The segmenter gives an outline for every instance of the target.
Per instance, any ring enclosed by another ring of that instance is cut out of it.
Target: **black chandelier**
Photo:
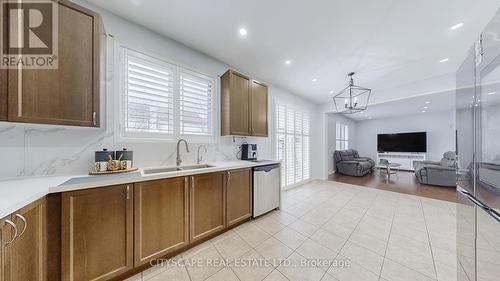
[[[335,106],[336,112],[342,114],[352,114],[361,112],[366,110],[367,108],[371,93],[371,89],[370,89],[355,85],[353,79],[355,72],[352,72],[347,75],[351,78],[350,79],[348,86],[339,93],[333,97],[333,99]]]

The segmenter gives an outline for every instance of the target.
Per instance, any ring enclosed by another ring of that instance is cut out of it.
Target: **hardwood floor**
[[[375,170],[372,174],[368,174],[362,177],[356,177],[344,175],[336,173],[329,175],[328,180],[346,183],[391,191],[396,192],[415,195],[430,198],[449,201],[452,202],[457,202],[456,188],[452,187],[432,186],[418,183],[416,180],[413,172],[405,171],[398,171],[398,177],[391,175],[391,179],[387,180],[385,176],[380,174],[379,170]]]

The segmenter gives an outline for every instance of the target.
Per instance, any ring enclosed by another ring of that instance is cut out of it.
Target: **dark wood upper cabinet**
[[[226,175],[227,185],[227,225],[228,227],[246,220],[250,218],[252,214],[252,168],[244,169],[228,171]]]
[[[134,246],[134,265],[136,266],[148,263],[152,258],[159,258],[182,248],[189,244],[189,200],[188,177],[180,177],[176,178],[144,182],[134,184],[134,229],[135,233],[134,237],[135,241]]]
[[[261,83],[253,80],[251,84],[251,134],[255,136],[268,137],[268,90],[267,85]]]
[[[102,34],[101,21],[99,15],[92,11],[65,0],[54,1],[58,6],[58,69],[27,69],[19,70],[11,69],[7,70],[8,97],[7,115],[8,121],[21,122],[98,127],[100,122],[99,114],[100,62],[100,38]],[[0,101],[6,98],[2,84],[0,88]],[[4,74],[0,74],[0,81],[5,81]],[[0,120],[3,111],[0,105]]]
[[[250,135],[250,78],[230,70],[221,77],[221,131],[222,135]]]
[[[231,70],[228,70],[221,78],[221,135],[263,136],[267,137],[268,118],[267,113],[268,101],[267,94],[268,96],[267,86],[248,77]]]
[[[46,211],[45,198],[42,198],[17,211],[3,221],[2,228],[3,240],[1,246],[1,250],[3,259],[0,280],[5,281],[38,280],[42,281],[46,280]],[[17,227],[17,233],[12,226],[8,226],[4,223],[6,219]]]
[[[61,271],[61,280],[69,281],[108,280],[133,269],[133,185],[118,185],[106,187],[67,192],[62,194],[61,209],[61,258],[62,262]]]
[[[196,175],[190,177],[190,243],[209,237],[223,230],[226,226],[226,196],[224,180],[224,173],[220,172],[218,173],[213,173]]]

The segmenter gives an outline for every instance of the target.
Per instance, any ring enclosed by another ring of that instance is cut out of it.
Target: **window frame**
[[[127,45],[118,43],[115,38],[113,61],[113,68],[118,75],[114,80],[114,99],[112,99],[114,106],[114,115],[113,113],[115,133],[114,134],[115,142],[136,142],[140,143],[161,142],[173,143],[182,137],[192,143],[217,143],[217,138],[220,128],[218,123],[219,117],[219,109],[218,102],[219,98],[220,80],[217,75],[213,75],[196,70],[191,67],[180,64],[164,58],[149,51],[144,51],[138,48],[134,48]],[[146,132],[140,133],[125,132],[126,96],[125,56],[128,51],[139,57],[147,61],[152,59],[159,62],[163,65],[173,67],[173,133],[150,133]],[[200,76],[208,80],[212,80],[211,121],[212,135],[204,135],[180,134],[180,73],[182,72],[196,76]]]

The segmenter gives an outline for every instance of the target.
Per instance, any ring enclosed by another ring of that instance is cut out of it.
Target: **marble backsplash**
[[[138,167],[169,165],[175,165],[176,151],[176,142],[132,143],[117,143],[112,132],[103,129],[68,127],[22,124],[0,124],[0,154],[2,158],[2,167],[0,171],[0,179],[5,179],[34,176],[84,174],[93,168],[94,162],[94,151],[104,148],[111,150],[120,150],[124,148],[134,151],[134,165]],[[236,160],[236,155],[242,142],[257,143],[259,150],[259,158],[272,158],[272,144],[270,138],[237,138],[234,143],[232,137],[218,137],[216,143],[205,144],[208,152],[203,154],[204,162]],[[183,164],[196,163],[198,143],[189,143],[190,152],[186,153],[183,147],[181,151]]]

